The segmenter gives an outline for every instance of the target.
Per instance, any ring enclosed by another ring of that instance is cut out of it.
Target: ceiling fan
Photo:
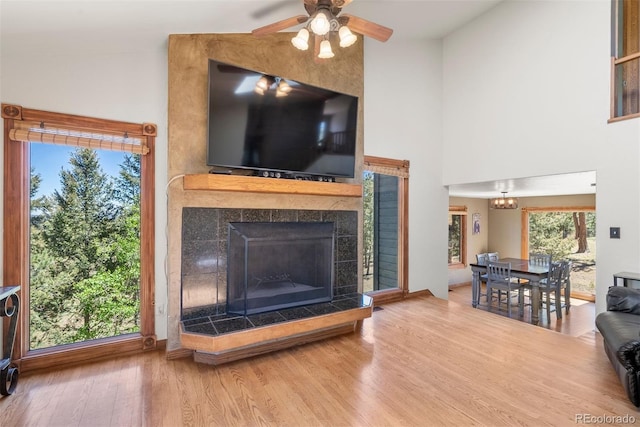
[[[343,8],[354,0],[302,0],[308,15],[298,15],[253,30],[252,34],[256,36],[263,36],[302,24],[306,24],[292,40],[292,44],[299,49],[308,50],[308,40],[311,32],[315,37],[315,47],[319,58],[329,58],[334,56],[329,40],[330,35],[337,32],[341,47],[347,47],[353,44],[358,39],[351,31],[370,37],[382,42],[387,41],[393,33],[392,29],[372,22],[359,17],[347,14],[341,14]]]

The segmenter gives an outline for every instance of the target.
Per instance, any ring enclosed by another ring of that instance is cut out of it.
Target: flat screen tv
[[[259,175],[304,179],[343,178],[354,178],[354,173],[357,126],[358,97],[321,88],[278,76],[270,75],[209,59],[209,87],[207,165],[214,167],[212,171],[231,172],[235,169],[245,169],[254,171]]]

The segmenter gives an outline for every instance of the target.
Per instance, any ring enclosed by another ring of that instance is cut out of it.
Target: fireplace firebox
[[[331,301],[333,296],[334,236],[334,222],[233,222],[229,223],[227,267],[227,312],[244,316],[291,307]]]

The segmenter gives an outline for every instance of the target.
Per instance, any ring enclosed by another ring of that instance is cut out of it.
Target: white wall
[[[610,0],[558,1],[505,1],[443,40],[444,185],[592,170],[597,172],[597,227],[598,265],[596,298],[598,311],[604,311],[605,295],[613,273],[623,270],[640,271],[638,217],[639,183],[638,120],[609,124]],[[616,241],[608,239],[609,226],[621,226],[622,238]]]
[[[609,48],[610,0],[562,1],[533,1],[506,1],[445,39],[443,55],[444,153],[445,168],[443,177],[446,184],[543,175],[596,169],[599,160],[592,154],[600,150],[606,137],[606,122],[609,112]],[[494,167],[495,162],[500,162],[500,167]]]
[[[410,161],[409,198],[409,288],[410,292],[428,289],[438,297],[447,298],[447,233],[448,191],[441,185],[442,167],[442,117],[441,108],[442,96],[441,43],[437,41],[418,41],[396,40],[392,38],[385,44],[369,40],[365,40],[365,119],[364,150],[366,155],[370,155]]]
[[[600,312],[606,309],[606,291],[613,281],[612,275],[621,271],[640,271],[640,187],[639,183],[640,159],[639,145],[640,121],[636,119],[609,125],[606,138],[601,149],[593,155],[599,156],[599,166],[597,172],[596,216],[597,252],[596,309]],[[621,227],[621,239],[609,239],[609,227]]]

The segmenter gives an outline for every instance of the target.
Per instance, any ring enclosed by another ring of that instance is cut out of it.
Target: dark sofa
[[[609,288],[607,295],[607,311],[599,314],[596,318],[596,325],[604,340],[604,349],[631,401],[636,407],[640,407],[640,289],[614,286]]]

